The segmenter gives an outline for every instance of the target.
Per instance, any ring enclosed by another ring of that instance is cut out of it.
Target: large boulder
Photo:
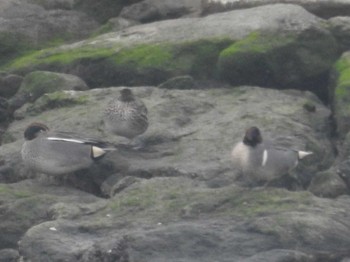
[[[0,96],[2,97],[9,98],[13,96],[18,90],[19,89],[23,79],[21,76],[12,74],[7,74],[4,72],[5,73],[0,73]]]
[[[296,261],[300,262],[329,261],[336,256],[339,260],[347,256],[346,250],[349,244],[350,223],[346,220],[350,201],[348,196],[335,200],[317,198],[308,193],[293,193],[283,190],[269,189],[252,191],[241,189],[231,185],[218,189],[209,189],[187,178],[159,178],[141,181],[109,200],[105,206],[97,205],[93,203],[83,204],[77,203],[54,205],[51,209],[54,215],[52,220],[34,225],[25,234],[19,243],[20,253],[25,261],[44,261],[48,258],[52,261],[136,261],[140,262],[157,261],[219,261]]]
[[[148,149],[144,152],[121,151],[122,157],[126,158],[129,168],[122,174],[149,178],[163,174],[194,176],[213,184],[218,183],[223,180],[232,181],[233,177],[229,155],[234,143],[240,141],[246,128],[253,125],[259,126],[266,138],[278,136],[292,137],[289,142],[294,149],[314,151],[314,156],[303,162],[297,172],[304,184],[309,182],[315,172],[328,168],[332,163],[334,157],[332,147],[328,137],[329,129],[328,120],[330,112],[315,96],[308,92],[288,91],[280,91],[255,87],[241,87],[234,89],[217,89],[208,91],[190,90],[165,90],[154,88],[136,88],[134,92],[144,100],[148,108],[150,125],[146,133],[139,138]],[[108,100],[118,95],[120,88],[105,89],[77,92],[65,91],[53,93],[53,99],[57,99],[54,104],[46,94],[38,99],[30,107],[25,106],[15,112],[15,115],[20,114],[22,120],[13,122],[4,135],[8,142],[12,152],[13,145],[21,141],[25,127],[32,122],[43,119],[50,128],[54,129],[72,131],[88,135],[98,136],[119,143],[126,142],[122,139],[104,132],[101,117]],[[7,145],[3,145],[3,158],[11,154],[5,150]],[[78,101],[75,103],[60,103],[60,97],[65,101]],[[17,173],[24,173],[20,169]],[[314,110],[309,110],[310,105]]]
[[[330,29],[332,33],[335,37],[340,45],[342,49],[342,50],[347,51],[349,50],[350,42],[350,17],[348,16],[345,16],[341,17],[335,17],[328,20],[329,26],[330,24]]]
[[[337,43],[326,27],[325,21],[309,13],[299,6],[293,5],[276,4],[243,10],[217,14],[201,18],[193,18],[170,20],[130,27],[124,30],[102,35],[94,39],[88,40],[54,49],[44,50],[17,59],[4,68],[19,72],[27,72],[37,68],[55,70],[63,72],[73,72],[83,78],[90,87],[118,85],[159,84],[171,77],[188,74],[197,78],[226,80],[234,84],[263,84],[277,88],[288,87],[307,88],[316,92],[324,99],[328,72],[338,55]],[[239,75],[238,79],[231,77]]]
[[[84,81],[78,77],[73,75],[46,71],[34,71],[25,76],[21,85],[16,93],[9,101],[9,105],[11,112],[19,108],[27,102],[32,102],[42,96],[42,95],[52,93],[56,91],[63,90],[85,90],[89,88]]]
[[[249,8],[264,5],[283,3],[287,3],[299,5],[303,7],[310,12],[316,15],[321,17],[326,18],[337,16],[346,16],[350,14],[350,3],[346,0],[316,0],[312,1],[304,0],[282,0],[284,1],[276,0],[217,0],[205,0],[203,6],[203,14],[227,11],[235,9]]]
[[[134,93],[143,100],[148,108],[150,125],[148,130],[139,137],[144,146],[142,150],[131,150],[123,145],[125,139],[106,133],[101,122],[103,110],[109,100],[118,94],[123,87],[102,88],[84,91],[59,91],[54,94],[85,101],[79,104],[52,104],[42,96],[31,104],[32,111],[20,109],[22,118],[11,123],[5,135],[12,138],[0,147],[2,183],[10,173],[20,181],[12,184],[1,184],[2,204],[6,209],[2,216],[2,224],[6,227],[1,248],[16,248],[16,243],[20,238],[19,251],[24,261],[96,261],[176,261],[180,258],[185,261],[228,261],[237,260],[254,261],[268,257],[275,261],[292,257],[301,258],[294,261],[312,261],[336,254],[345,257],[342,251],[349,243],[350,224],[343,221],[349,207],[350,199],[344,196],[334,200],[317,198],[307,191],[290,192],[284,189],[268,188],[244,188],[237,185],[235,172],[230,160],[230,152],[234,144],[242,139],[245,128],[252,125],[260,126],[265,138],[287,137],[293,148],[314,151],[314,157],[303,160],[293,174],[304,187],[318,171],[328,169],[333,163],[334,157],[331,142],[328,136],[330,111],[311,92],[290,90],[281,91],[257,87],[242,86],[237,88],[219,88],[203,90],[173,90],[150,87],[133,87]],[[102,172],[97,166],[80,173],[70,174],[63,184],[44,183],[23,167],[20,161],[20,152],[24,128],[32,121],[43,121],[53,129],[72,131],[89,136],[101,137],[118,145],[118,152],[107,157],[110,165]],[[93,181],[109,199],[97,198],[81,191],[97,193],[84,186]],[[328,246],[328,242],[341,244]],[[300,237],[301,229],[306,238]],[[331,226],[336,230],[331,234]]]
[[[98,28],[98,23],[93,19],[84,13],[72,10],[66,10],[58,9],[46,10],[41,6],[24,1],[14,0],[0,2],[0,55],[2,59],[2,63],[14,55],[32,49],[37,49],[64,42],[77,40],[88,37],[92,32]]]
[[[160,20],[190,16],[198,16],[201,14],[203,1],[201,0],[180,0],[176,1],[168,0],[144,0],[144,1],[128,6],[124,7],[121,12],[120,16],[141,22],[150,22]]]

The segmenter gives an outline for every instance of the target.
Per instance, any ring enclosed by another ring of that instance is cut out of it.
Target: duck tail
[[[309,151],[298,151],[298,158],[301,159],[302,159],[307,156],[313,154],[313,152]]]
[[[92,146],[91,149],[91,158],[96,160],[102,158],[106,153],[105,149],[95,146]]]

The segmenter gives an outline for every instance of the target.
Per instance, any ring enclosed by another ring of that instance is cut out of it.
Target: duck
[[[56,131],[51,131],[44,123],[35,122],[27,126],[24,132],[24,142],[21,151],[22,160],[27,167],[39,173],[50,175],[61,175],[70,173],[82,169],[87,168],[105,156],[109,152],[116,150],[116,147],[106,142],[93,138],[84,137],[75,133]]]
[[[247,129],[244,135],[243,140],[236,144],[233,148],[231,155],[234,166],[236,168],[246,181],[253,183],[268,183],[275,179],[289,174],[289,172],[297,166],[300,160],[309,155],[314,154],[309,151],[301,151],[288,148],[275,147],[273,141],[269,141],[265,142],[258,127],[253,126]]]
[[[148,116],[148,112],[147,108],[141,99],[137,98],[133,93],[131,89],[127,88],[123,88],[120,92],[119,96],[111,100],[107,105],[104,112],[104,117],[103,117],[106,129],[113,134],[127,138],[131,140],[140,135],[144,133],[147,129],[149,124],[147,114]]]

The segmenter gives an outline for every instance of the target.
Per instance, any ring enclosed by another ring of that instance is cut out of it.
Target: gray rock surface
[[[304,6],[277,4],[233,11],[197,18],[204,1],[75,0],[7,0],[0,3],[0,40],[1,70],[15,69],[18,74],[0,72],[0,94],[7,98],[0,98],[0,200],[0,261],[44,262],[48,261],[163,262],[292,261],[296,262],[349,261],[350,205],[350,132],[347,124],[348,114],[349,58],[347,52],[333,65],[342,50],[346,50],[348,43],[348,17],[335,17],[326,21],[308,12],[325,17],[348,14],[349,1],[283,1]],[[35,173],[24,167],[20,155],[24,128],[33,121],[44,122],[51,128],[102,138],[116,144],[118,149],[90,168],[55,178]],[[266,187],[247,188],[242,185],[230,160],[230,153],[234,144],[242,139],[244,130],[251,125],[259,126],[265,139],[275,138],[281,145],[314,152],[313,156],[303,160],[291,174]],[[146,104],[149,110],[150,127],[138,140],[145,147],[136,150],[127,145],[128,140],[106,133],[101,120],[105,104],[126,84],[134,85],[133,90]],[[115,32],[23,56],[7,64],[16,52],[28,51],[28,41],[37,46],[51,46],[56,26],[60,33],[68,31],[74,35],[58,39],[66,41],[84,38],[92,33]],[[235,82],[237,58],[249,58],[246,64],[237,63],[239,69],[246,65],[247,81]],[[177,19],[133,26],[134,21],[117,16],[124,7],[123,13],[143,22],[155,19]],[[232,6],[215,5],[217,12],[244,6],[249,1],[224,1]],[[279,90],[259,87],[252,84],[277,88],[309,89],[309,91]],[[257,5],[275,2],[253,0],[248,4]],[[83,80],[75,75],[82,76],[89,86],[100,88],[90,90]],[[15,112],[8,112],[8,98]],[[324,105],[316,95],[328,102],[329,106]],[[52,72],[32,72],[34,68]],[[262,65],[265,70],[250,71]],[[159,87],[145,86],[153,82]],[[331,67],[333,77],[328,81]]]
[[[19,108],[27,102],[32,102],[42,96],[42,95],[52,93],[56,91],[63,90],[85,90],[89,88],[84,81],[78,77],[74,75],[44,71],[35,71],[30,73],[25,76],[21,85],[15,95],[11,98],[9,102],[11,110],[15,110]]]
[[[0,34],[2,38],[0,41],[0,50],[4,49],[12,52],[27,50],[33,48],[38,48],[52,44],[56,41],[67,41],[78,40],[89,36],[93,30],[98,29],[98,23],[85,14],[81,12],[70,10],[55,9],[47,10],[40,6],[22,1],[12,0],[10,1],[3,1],[0,5]]]
[[[316,0],[312,1],[306,0],[246,0],[205,0],[203,7],[203,13],[210,13],[221,12],[236,9],[249,8],[264,5],[283,3],[287,3],[299,5],[303,7],[310,12],[318,16],[322,17],[327,18],[335,16],[346,16],[350,14],[350,5],[349,1],[345,0]]]
[[[66,183],[87,192],[97,193],[89,188],[94,181],[110,199],[93,198],[78,200],[72,196],[90,195],[73,188],[68,190],[64,185],[54,185],[45,183],[26,171],[16,160],[23,140],[22,135],[25,126],[33,121],[43,121],[54,129],[61,129],[100,137],[116,143],[126,143],[124,139],[104,132],[101,122],[101,115],[108,100],[124,87],[95,89],[86,91],[61,91],[53,94],[62,93],[75,98],[83,97],[85,102],[73,106],[61,105],[41,111],[23,112],[23,119],[12,122],[7,131],[13,142],[0,146],[0,153],[3,163],[15,174],[25,174],[17,180],[26,179],[11,185],[3,184],[4,205],[14,198],[25,206],[29,200],[39,204],[40,210],[31,210],[23,224],[14,231],[12,226],[4,224],[12,237],[3,248],[15,247],[15,242],[25,233],[19,244],[20,253],[25,261],[65,260],[70,261],[180,261],[231,261],[236,258],[251,261],[271,255],[272,261],[293,256],[300,257],[300,261],[316,254],[321,243],[311,244],[314,231],[330,240],[345,241],[345,234],[350,228],[346,224],[343,232],[337,231],[335,236],[328,235],[327,226],[339,226],[338,222],[329,225],[329,219],[334,219],[344,212],[350,200],[345,197],[340,200],[321,200],[306,192],[289,192],[283,189],[245,189],[236,185],[234,168],[230,160],[230,152],[234,143],[242,139],[242,132],[249,125],[259,125],[266,137],[289,136],[288,141],[294,143],[294,147],[315,151],[315,156],[302,163],[294,174],[302,184],[306,184],[318,170],[326,169],[332,164],[333,152],[327,135],[329,111],[312,93],[292,90],[280,91],[255,87],[221,88],[205,90],[171,90],[148,87],[133,88],[135,94],[142,98],[149,110],[150,127],[140,138],[145,146],[144,150],[136,151],[122,147],[107,160],[114,168],[107,168],[102,174],[101,169],[92,168],[89,172],[69,175]],[[305,234],[311,238],[302,239],[297,243],[292,243],[297,237],[298,231],[285,232],[285,228],[292,228],[296,225],[305,225]],[[22,207],[5,213],[3,220],[13,221],[27,209]],[[340,252],[342,246],[327,248],[327,253]],[[305,109],[305,104],[314,104],[315,110],[311,112]],[[42,97],[33,102],[33,107],[42,106]],[[318,210],[330,210],[320,218]],[[313,226],[305,217],[319,221]],[[268,230],[269,223],[281,225]],[[30,195],[35,191],[36,197]]]
[[[309,180],[314,172],[327,168],[332,164],[333,152],[327,135],[329,110],[323,106],[317,98],[309,92],[283,91],[253,87],[243,87],[231,89],[219,89],[204,91],[186,90],[180,91],[150,88],[134,88],[136,95],[140,96],[148,108],[150,125],[146,133],[139,137],[148,149],[144,152],[122,151],[122,156],[127,159],[130,166],[126,174],[148,178],[158,175],[165,175],[168,169],[170,175],[174,174],[190,176],[195,176],[203,180],[218,179],[223,176],[231,177],[230,152],[234,144],[242,139],[244,131],[249,126],[256,125],[260,127],[265,137],[284,136],[292,137],[289,142],[295,147],[301,150],[311,150],[316,155],[303,162],[305,166],[301,165],[301,172],[304,179]],[[54,96],[65,100],[71,97],[76,101],[84,101],[73,106],[62,103],[51,104],[50,100],[43,100],[45,96],[39,99],[31,106],[31,110],[20,110],[23,119],[12,123],[5,133],[15,141],[22,138],[24,128],[32,122],[44,119],[47,125],[54,130],[64,129],[93,136],[104,137],[109,140],[124,143],[123,139],[104,132],[101,117],[104,108],[111,97],[118,96],[119,87],[81,92],[73,92],[69,91],[54,94]],[[305,110],[304,105],[311,103],[317,108],[315,112]],[[45,102],[52,106],[43,111],[36,108],[45,108]],[[261,115],[261,112],[269,112],[269,115]],[[249,103],[250,107],[242,107]]]
[[[3,73],[5,74],[0,74],[0,96],[3,97],[8,98],[14,95],[18,90],[20,86],[23,79],[24,78],[18,75],[10,74]]]
[[[324,101],[328,93],[326,86],[327,80],[327,73],[338,56],[338,47],[334,38],[326,27],[325,21],[309,13],[299,6],[293,5],[276,4],[254,8],[211,15],[203,18],[188,18],[169,20],[129,27],[121,31],[105,34],[95,38],[54,49],[44,50],[25,59],[13,62],[8,69],[17,72],[26,72],[36,69],[47,69],[78,74],[90,87],[129,85],[158,85],[171,77],[188,74],[199,79],[217,79],[227,81],[235,85],[262,85],[267,87],[308,89],[317,93]]]
[[[335,17],[328,20],[330,27],[330,29],[342,47],[343,51],[347,51],[349,50],[350,42],[350,17],[348,16],[342,16],[344,17],[337,16],[339,17]]]
[[[176,1],[166,0],[145,0],[123,8],[120,14],[120,16],[130,19],[145,23],[146,22],[150,22],[160,20],[175,18],[190,16],[200,16],[202,9],[203,1],[199,0],[180,0]]]

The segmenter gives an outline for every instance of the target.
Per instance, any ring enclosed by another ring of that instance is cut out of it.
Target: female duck
[[[106,129],[115,134],[121,136],[131,139],[143,133],[147,130],[148,126],[147,109],[144,103],[140,99],[136,98],[132,92],[130,88],[125,88],[120,91],[120,96],[110,101],[105,109],[104,118]]]

